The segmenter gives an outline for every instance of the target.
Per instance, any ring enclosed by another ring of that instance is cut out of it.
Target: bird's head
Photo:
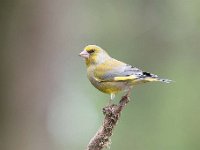
[[[106,52],[105,50],[104,50],[100,47],[96,45],[89,45],[84,48],[84,49],[79,55],[85,59],[87,67],[88,66],[89,66],[93,64],[98,64],[102,63],[106,60],[110,58],[110,57]]]

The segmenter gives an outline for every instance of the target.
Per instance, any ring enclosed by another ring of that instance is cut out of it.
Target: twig
[[[115,127],[120,117],[120,115],[123,109],[129,101],[129,100],[128,96],[123,96],[118,104],[113,104],[104,108],[103,109],[103,113],[105,116],[102,126],[99,129],[95,135],[90,141],[87,147],[87,150],[101,150],[104,148],[108,148],[111,143],[110,137],[112,136],[114,127]]]

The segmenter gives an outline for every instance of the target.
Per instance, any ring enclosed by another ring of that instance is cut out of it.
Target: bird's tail
[[[171,83],[173,81],[169,79],[159,79],[159,78],[156,80],[162,82],[167,83]]]
[[[158,81],[166,83],[168,83],[172,82],[172,80],[166,79],[162,79],[157,76],[157,75],[149,73],[150,72],[143,72],[142,76],[142,80],[147,82]]]
[[[161,79],[157,77],[147,77],[142,80],[149,82],[156,81],[158,81],[166,83],[168,83],[172,82],[172,80],[166,79]]]

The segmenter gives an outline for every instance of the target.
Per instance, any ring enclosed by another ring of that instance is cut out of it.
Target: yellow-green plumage
[[[133,86],[142,83],[154,81],[160,81],[168,83],[171,81],[167,79],[159,79],[156,75],[145,72],[137,68],[117,60],[109,56],[106,51],[99,47],[100,46],[93,45],[89,45],[85,47],[85,49],[79,55],[85,58],[85,60],[87,68],[87,74],[88,78],[92,84],[94,86],[99,90],[105,93],[111,94],[111,96],[121,91],[129,92]]]

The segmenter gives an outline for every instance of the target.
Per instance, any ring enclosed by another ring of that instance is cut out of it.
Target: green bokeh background
[[[111,56],[147,71],[157,74],[162,77],[174,80],[172,84],[153,83],[138,86],[133,89],[130,102],[124,111],[112,137],[111,150],[200,150],[200,90],[199,86],[200,80],[200,0],[169,0],[165,1],[155,0],[127,0],[123,1],[113,0],[103,0],[99,1],[89,0],[82,1],[64,0],[51,1],[45,0],[2,0],[0,7],[0,19],[1,81],[0,116],[0,150],[80,150],[84,149],[101,124],[103,117],[101,110],[108,102],[109,96],[97,91],[89,82],[86,77],[86,70],[84,62],[78,55],[87,44],[96,44],[107,50]],[[120,99],[120,95],[115,98],[115,104]]]

